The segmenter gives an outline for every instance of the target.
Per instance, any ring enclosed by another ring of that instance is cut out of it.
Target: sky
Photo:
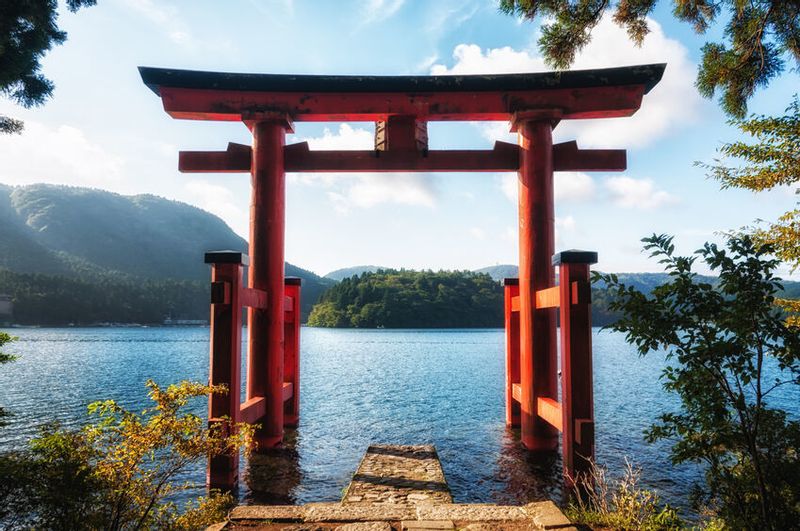
[[[244,124],[173,120],[163,111],[160,100],[141,82],[136,66],[260,73],[427,75],[529,72],[549,71],[536,46],[540,26],[499,13],[493,0],[191,0],[100,0],[99,5],[73,14],[62,8],[59,23],[69,34],[66,44],[53,49],[43,60],[43,73],[56,83],[53,98],[41,107],[26,110],[0,97],[0,113],[25,120],[26,131],[20,136],[0,135],[0,184],[23,185],[41,182],[92,187],[127,195],[152,194],[192,204],[221,217],[237,233],[247,238],[250,186],[248,174],[181,174],[176,170],[179,150],[223,150],[228,142],[252,143]],[[563,121],[554,131],[554,141],[577,140],[581,148],[627,148],[628,170],[621,173],[556,173],[556,250],[583,249],[599,252],[598,270],[618,272],[658,271],[660,267],[641,251],[640,239],[653,233],[673,234],[678,252],[689,253],[727,231],[777,217],[795,206],[794,189],[784,188],[762,193],[721,189],[694,161],[712,162],[721,143],[738,138],[716,102],[701,98],[693,87],[702,44],[719,37],[717,30],[697,37],[690,26],[674,20],[663,0],[650,20],[651,32],[638,49],[610,19],[603,19],[573,65],[577,69],[667,62],[664,78],[644,99],[640,110],[631,118]],[[420,269],[469,269],[518,262],[516,173],[292,174],[287,175],[286,260],[321,275],[339,268],[363,264]],[[489,149],[495,140],[517,141],[506,123],[429,123],[430,149]],[[372,149],[373,123],[298,123],[286,142],[308,141],[312,149]],[[786,73],[752,98],[750,111],[777,115],[787,107],[800,79],[796,71]]]

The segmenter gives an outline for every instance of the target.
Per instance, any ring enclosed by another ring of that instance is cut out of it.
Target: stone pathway
[[[340,503],[311,503],[300,506],[273,505],[267,506],[239,506],[232,510],[227,521],[210,527],[209,531],[231,530],[292,531],[424,531],[447,530],[480,531],[515,531],[542,530],[575,531],[575,528],[552,501],[531,503],[524,506],[502,506],[491,504],[454,504],[435,449],[431,446],[372,445],[368,449]]]
[[[343,497],[342,503],[346,505],[403,504],[444,504],[453,502],[436,450],[433,445],[415,446],[383,445],[370,445]]]

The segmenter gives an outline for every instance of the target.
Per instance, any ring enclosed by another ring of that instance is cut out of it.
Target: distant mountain
[[[209,268],[202,259],[206,251],[224,249],[247,251],[247,242],[237,235],[219,218],[197,207],[151,195],[124,196],[102,190],[42,184],[14,187],[0,184],[0,269],[6,269],[14,273],[56,275],[87,282],[141,279],[209,282]],[[293,265],[286,263],[286,275],[303,278],[302,305],[306,316],[318,298],[333,282]]]
[[[330,279],[339,282],[347,278],[354,276],[359,276],[363,273],[373,273],[379,271],[377,270],[390,269],[385,267],[370,265],[361,265],[359,266],[354,266],[335,270],[324,275],[324,278]]]
[[[496,281],[501,281],[505,278],[514,278],[518,276],[518,265],[504,264],[500,265],[490,266],[474,270],[477,273],[484,273],[489,275]]]

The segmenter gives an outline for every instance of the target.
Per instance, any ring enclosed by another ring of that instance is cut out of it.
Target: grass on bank
[[[662,503],[657,492],[640,487],[642,469],[634,466],[626,459],[622,476],[618,478],[610,478],[606,468],[593,463],[589,471],[577,477],[572,500],[565,511],[565,515],[575,523],[587,526],[592,529],[605,529],[627,531],[669,531],[691,529],[706,531],[720,531],[727,529],[722,522],[712,516],[694,527],[681,518],[677,511],[668,504]]]

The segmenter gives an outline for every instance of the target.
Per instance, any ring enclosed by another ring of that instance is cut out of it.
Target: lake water
[[[517,504],[544,498],[561,499],[560,463],[557,458],[532,455],[520,449],[516,435],[504,426],[504,330],[343,330],[303,328],[301,335],[301,419],[299,427],[287,434],[286,448],[244,463],[242,496],[247,502],[292,503],[338,500],[369,443],[436,444],[454,498],[459,502],[491,502]],[[58,419],[72,427],[86,421],[86,404],[111,397],[136,410],[147,405],[144,383],[149,377],[164,385],[183,379],[208,380],[208,328],[93,328],[89,329],[11,329],[20,339],[4,350],[19,355],[19,361],[0,367],[0,404],[14,414],[8,427],[0,428],[0,450],[24,445],[43,421]],[[614,471],[622,468],[626,456],[644,469],[644,484],[657,489],[666,500],[683,507],[690,484],[701,479],[700,469],[692,466],[675,467],[668,461],[668,443],[646,444],[641,433],[661,413],[676,407],[676,400],[662,391],[659,380],[664,358],[656,353],[640,359],[620,334],[594,329],[594,375],[597,459]],[[799,411],[800,397],[796,388],[774,397],[775,405]],[[189,472],[189,480],[204,482],[204,463]],[[197,403],[195,411],[205,415],[205,403]]]

